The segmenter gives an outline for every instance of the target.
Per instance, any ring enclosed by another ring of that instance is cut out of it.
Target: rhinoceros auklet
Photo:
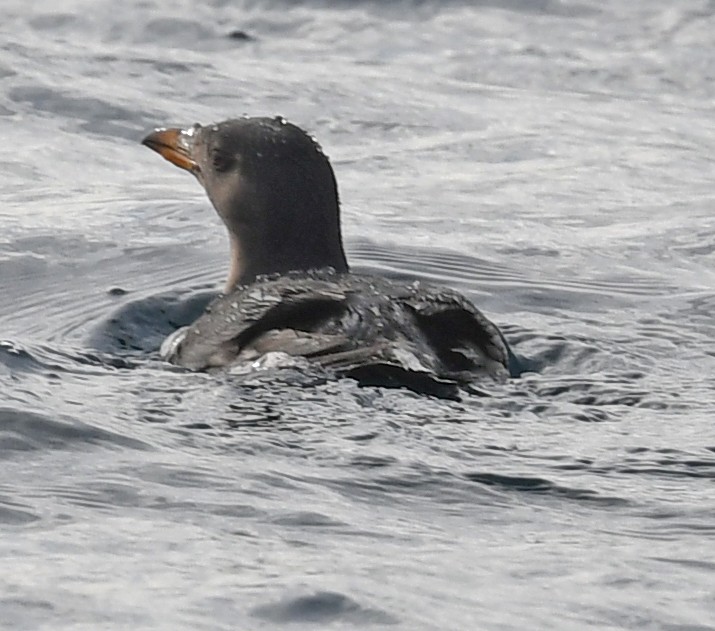
[[[381,277],[350,273],[342,245],[337,187],[331,164],[315,140],[298,127],[280,118],[238,118],[213,125],[155,130],[142,143],[196,176],[228,230],[231,249],[230,268],[224,294],[218,297],[194,323],[169,337],[162,347],[162,355],[172,363],[194,370],[222,368],[254,361],[273,351],[301,357],[365,384],[401,387],[424,393],[452,397],[481,377],[502,379],[509,375],[510,351],[497,327],[458,292],[419,283],[400,283]]]

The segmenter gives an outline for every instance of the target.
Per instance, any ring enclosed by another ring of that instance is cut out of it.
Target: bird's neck
[[[261,235],[250,235],[240,236],[229,229],[230,251],[230,262],[224,292],[229,294],[237,285],[245,285],[254,281],[257,276],[295,271],[304,271],[332,267],[338,272],[347,272],[349,269],[339,234],[337,240],[311,247],[311,244],[294,242],[283,239],[266,239]]]
[[[242,279],[245,275],[245,267],[239,240],[235,235],[230,233],[230,260],[229,271],[224,289],[224,293],[228,294],[238,285],[247,282]]]

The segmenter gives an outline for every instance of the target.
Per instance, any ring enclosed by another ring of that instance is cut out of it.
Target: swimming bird
[[[413,391],[451,398],[484,376],[501,381],[510,374],[511,353],[500,331],[471,302],[454,290],[424,284],[397,282],[380,276],[351,273],[342,244],[338,190],[331,163],[313,137],[282,118],[247,117],[205,126],[156,129],[142,143],[197,178],[227,229],[230,243],[230,266],[224,291],[196,321],[170,335],[162,346],[162,356],[170,362],[194,370],[222,369],[257,361],[275,352],[303,359],[364,384],[409,388]]]

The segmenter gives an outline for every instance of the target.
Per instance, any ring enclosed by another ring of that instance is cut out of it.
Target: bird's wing
[[[205,313],[190,326],[180,341],[174,346],[172,355],[168,359],[173,363],[195,370],[224,366],[233,362],[241,352],[256,356],[267,352],[278,351],[310,357],[338,349],[348,341],[344,336],[305,333],[324,320],[339,314],[345,309],[345,293],[334,283],[317,279],[303,278],[298,282],[287,277],[239,288],[227,295],[220,297],[210,304]]]
[[[401,302],[413,312],[418,325],[436,352],[446,364],[452,364],[457,372],[462,365],[467,372],[482,371],[496,375],[502,373],[507,366],[508,358],[507,348],[497,327],[490,321],[469,301],[460,294],[450,290],[428,290],[423,288],[419,291],[400,297]]]

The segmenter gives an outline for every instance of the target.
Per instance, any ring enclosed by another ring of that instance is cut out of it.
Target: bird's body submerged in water
[[[408,284],[349,272],[341,240],[337,186],[330,163],[314,140],[299,128],[279,118],[243,118],[204,127],[156,130],[143,142],[176,165],[193,173],[204,187],[214,207],[228,228],[231,246],[231,265],[225,290],[194,323],[170,337],[161,349],[167,360],[193,370],[229,367],[240,362],[251,362],[273,351],[301,357],[366,384],[406,387],[421,392],[454,397],[459,385],[467,385],[484,376],[501,379],[509,375],[511,353],[498,329],[458,292],[417,283]]]

